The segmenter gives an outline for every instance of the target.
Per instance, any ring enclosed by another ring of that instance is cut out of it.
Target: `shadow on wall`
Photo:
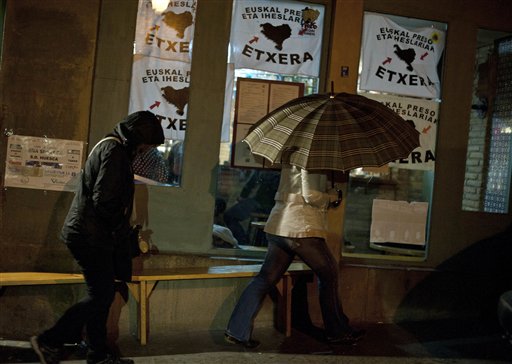
[[[487,320],[487,322],[497,322],[496,311],[500,295],[511,288],[512,276],[512,223],[505,231],[477,242],[439,265],[437,269],[411,290],[398,307],[394,318],[394,322],[454,319],[464,319]]]
[[[73,181],[69,181],[64,187],[64,191],[58,193],[58,196],[52,208],[49,209],[50,213],[47,232],[41,248],[39,251],[33,267],[24,267],[25,270],[29,270],[47,272],[80,272],[80,269],[73,258],[66,245],[62,240],[60,235],[63,224],[74,196],[74,192],[77,176]],[[34,193],[43,193],[43,191],[34,191]],[[44,191],[45,196],[48,191]]]

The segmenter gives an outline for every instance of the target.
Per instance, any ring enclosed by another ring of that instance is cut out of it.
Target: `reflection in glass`
[[[161,152],[156,148],[149,148],[144,152],[137,154],[134,158],[132,165],[134,174],[147,178],[156,182],[163,183],[167,183],[168,178],[169,174],[169,168]]]
[[[479,30],[477,41],[478,47],[476,52],[472,107],[470,119],[462,209],[468,211],[482,211],[492,213],[507,213],[509,209],[509,199],[512,162],[511,158],[512,148],[512,39],[508,33]]]
[[[274,196],[278,185],[280,172],[275,170],[268,170],[245,168],[234,168],[231,163],[232,151],[233,123],[236,92],[236,81],[239,77],[292,82],[300,82],[304,84],[304,94],[311,94],[317,92],[319,79],[315,77],[308,77],[297,75],[285,75],[257,70],[243,69],[237,69],[234,74],[235,78],[233,84],[234,89],[231,103],[229,140],[221,142],[218,173],[214,224],[214,235],[213,246],[223,248],[240,248],[248,250],[254,250],[265,249],[266,241],[263,231],[264,223],[274,203]],[[225,226],[228,230],[222,230]]]
[[[383,167],[375,169],[369,168],[352,170],[350,174],[346,203],[344,233],[344,252],[360,254],[385,254],[421,257],[425,256],[426,245],[393,243],[380,244],[370,242],[373,207],[374,200],[399,201],[430,202],[431,198],[434,172],[432,171],[402,169],[394,167]]]
[[[183,141],[166,139],[163,144],[155,148],[149,148],[146,152],[136,155],[132,163],[133,169],[136,179],[145,183],[162,185],[179,186],[181,180],[183,152]]]

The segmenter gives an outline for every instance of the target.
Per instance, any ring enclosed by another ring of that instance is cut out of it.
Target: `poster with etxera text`
[[[190,0],[170,1],[165,9],[158,9],[155,2],[148,0],[139,0],[139,6],[138,10],[130,95],[129,113],[141,110],[147,110],[153,112],[161,122],[164,133],[166,139],[177,140],[184,140],[187,122],[192,46],[192,42],[194,31],[197,0]]]
[[[437,67],[443,52],[445,43],[445,32],[441,30],[431,27],[408,29],[397,24],[385,16],[369,13],[364,16],[362,55],[362,66],[360,84],[361,90],[377,91],[402,95],[426,98],[439,99],[441,87]]]
[[[439,103],[433,100],[428,100],[390,95],[370,94],[363,94],[369,98],[380,102],[394,111],[406,121],[413,124],[416,129],[419,133],[420,146],[413,150],[408,157],[390,163],[389,166],[405,169],[424,170],[433,170],[435,165],[435,152],[438,120],[439,116]]]
[[[281,1],[257,0],[236,0],[234,9],[230,44],[232,48],[233,62],[236,68],[245,68],[261,70],[283,74],[297,74],[318,77],[320,64],[323,26],[324,20],[324,5],[285,0]]]

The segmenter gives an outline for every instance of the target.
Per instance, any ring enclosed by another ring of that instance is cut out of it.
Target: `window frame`
[[[324,15],[324,27],[322,35],[322,45],[320,67],[318,81],[318,93],[324,92],[327,84],[326,80],[328,76],[329,54],[331,36],[333,9],[334,5],[332,1],[326,0],[290,0],[297,2],[307,4],[314,4],[323,5],[325,10]],[[246,259],[263,259],[266,252],[266,248],[262,249],[237,249],[216,247],[210,246],[207,253],[212,256],[225,256]],[[220,162],[218,166],[219,171],[223,167]],[[237,79],[235,76],[233,84],[236,85]],[[291,76],[282,74],[281,76],[285,78]],[[234,10],[234,4],[237,0],[233,0],[232,6]],[[233,119],[231,119],[231,126],[233,126]],[[218,185],[218,179],[215,184]]]
[[[368,237],[368,251],[358,252],[354,249],[352,244],[348,243],[347,234],[349,224],[350,212],[346,210],[344,224],[345,228],[343,232],[344,244],[343,251],[343,255],[347,257],[371,259],[403,261],[418,261],[422,262],[427,260],[429,252],[431,215],[435,177],[435,168],[430,171],[423,171],[423,179],[427,181],[428,185],[424,193],[428,198],[429,205],[427,214],[425,247],[423,253],[412,246],[405,245],[401,246],[392,245],[383,247],[379,244],[372,244]],[[448,31],[448,23],[426,19],[415,18],[371,11],[365,11],[363,15],[370,14],[378,14],[387,17],[402,27],[409,29],[435,25],[447,33]],[[393,170],[397,169],[400,173],[400,168],[395,167],[388,172],[389,180],[385,178],[381,179],[374,177],[372,172],[365,173],[368,184],[373,181],[377,183],[372,186],[367,186],[381,190],[390,186],[396,189],[395,182],[392,177]],[[352,170],[349,176],[349,184],[347,188],[346,201],[346,209],[350,209],[351,198],[350,189],[356,180],[356,172]],[[447,42],[438,64],[438,72],[440,79],[440,87],[442,92],[443,84],[443,74],[442,69],[447,47]],[[357,92],[361,94],[369,93],[369,90],[362,90],[359,88],[362,65],[363,44],[361,44],[361,50],[359,62],[358,86]],[[389,94],[400,97],[410,97],[396,94]],[[379,91],[378,94],[387,94]],[[411,170],[414,174],[417,170]],[[396,190],[394,199],[396,201]]]

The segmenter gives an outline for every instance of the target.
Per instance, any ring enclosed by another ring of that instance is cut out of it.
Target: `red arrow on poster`
[[[423,131],[421,131],[425,134],[430,130],[431,126],[430,124],[428,127],[423,128]]]
[[[420,59],[423,60],[424,60],[424,59],[428,54],[428,52],[426,52],[422,55],[421,55]]]
[[[156,107],[159,107],[160,103],[159,101],[155,101],[155,103],[149,107],[151,108],[149,109],[152,109]]]
[[[389,57],[387,57],[387,59],[381,63],[384,65],[388,63],[391,63],[391,60],[393,60]]]
[[[248,42],[251,44],[258,41],[260,39],[256,36],[254,36],[253,39],[252,39]]]

